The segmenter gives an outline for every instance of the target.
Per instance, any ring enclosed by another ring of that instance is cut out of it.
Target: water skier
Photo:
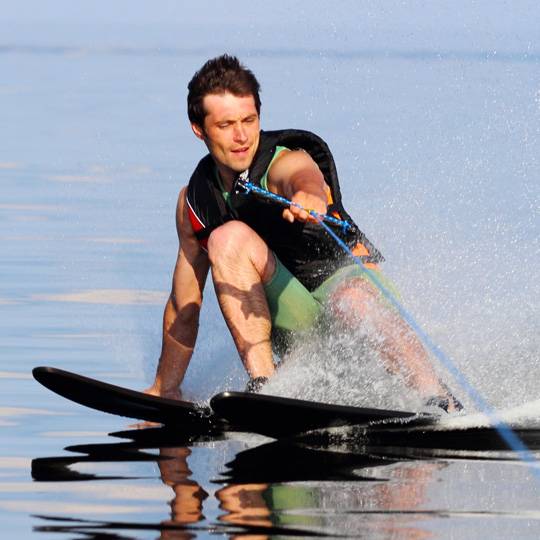
[[[331,153],[322,139],[311,133],[297,130],[261,131],[259,85],[256,77],[233,56],[223,55],[205,63],[188,84],[188,115],[194,135],[206,144],[209,153],[199,162],[187,186],[180,191],[176,214],[177,229],[180,245],[173,277],[172,290],[164,311],[162,349],[154,383],[146,392],[156,395],[180,398],[179,389],[194,350],[205,281],[210,270],[220,308],[250,379],[247,389],[256,391],[275,372],[272,345],[283,345],[290,334],[307,330],[315,324],[325,304],[332,305],[334,314],[350,326],[369,315],[380,339],[378,347],[388,370],[404,374],[406,382],[418,391],[427,402],[451,411],[460,406],[433,371],[424,348],[409,327],[384,300],[366,272],[352,262],[305,209],[322,214],[331,214],[352,223],[342,206],[337,175]],[[341,236],[362,263],[384,281],[377,264],[384,258],[355,225]],[[254,184],[295,202],[285,209],[240,193],[236,188],[239,174]]]

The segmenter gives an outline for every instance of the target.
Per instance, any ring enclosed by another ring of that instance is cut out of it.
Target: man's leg
[[[272,376],[274,369],[274,365],[270,338],[271,330],[271,319],[263,285],[272,279],[276,266],[274,256],[263,240],[247,225],[239,221],[230,221],[213,231],[209,237],[208,248],[214,286],[222,312],[245,367],[251,378]]]
[[[451,398],[448,389],[442,385],[431,365],[425,349],[418,338],[409,326],[400,316],[384,299],[376,287],[365,277],[354,277],[345,281],[333,290],[328,299],[337,317],[353,328],[362,321],[372,325],[377,339],[377,347],[383,356],[386,368],[393,373],[401,373],[408,384],[418,390],[420,394],[427,398],[435,396]],[[449,399],[449,411],[455,410],[453,399]]]

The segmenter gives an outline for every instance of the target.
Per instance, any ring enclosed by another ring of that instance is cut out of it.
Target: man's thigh
[[[307,330],[313,326],[321,311],[321,305],[312,295],[309,290],[304,287],[276,257],[276,268],[273,276],[269,282],[264,285],[265,292],[271,316],[273,328],[281,331],[294,332],[299,332]]]
[[[389,293],[395,297],[400,299],[400,294],[395,285],[383,274],[379,268],[371,268],[367,270],[356,264],[353,264],[339,269],[310,294],[321,304],[331,302],[336,292],[342,290],[360,288],[367,290],[371,290],[377,294],[382,294],[381,286]]]
[[[274,274],[270,281],[264,285],[265,292],[271,315],[273,328],[293,332],[304,331],[310,329],[321,315],[323,306],[336,301],[337,297],[350,291],[353,296],[355,292],[368,291],[374,296],[381,297],[377,283],[381,284],[387,291],[399,298],[399,293],[391,281],[383,275],[379,269],[370,269],[368,273],[358,265],[351,265],[341,268],[321,284],[318,288],[311,292],[302,285],[275,256],[276,266]]]

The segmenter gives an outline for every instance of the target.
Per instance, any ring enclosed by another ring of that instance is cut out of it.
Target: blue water
[[[0,515],[9,537],[71,537],[97,534],[95,525],[79,523],[85,519],[106,522],[105,530],[129,538],[177,537],[159,526],[172,518],[169,502],[176,495],[176,524],[196,523],[195,535],[236,534],[230,523],[271,525],[373,538],[537,537],[539,487],[526,465],[490,454],[479,459],[433,456],[428,459],[386,459],[367,466],[352,452],[353,468],[340,480],[324,480],[312,472],[292,483],[287,467],[312,461],[332,473],[331,455],[316,458],[290,449],[274,453],[283,463],[283,476],[268,485],[255,475],[238,496],[238,478],[215,485],[239,451],[259,448],[263,441],[246,435],[215,441],[198,440],[161,449],[174,457],[169,471],[155,461],[114,461],[116,447],[108,448],[108,460],[73,464],[70,469],[118,479],[63,482],[31,479],[31,459],[55,456],[80,456],[63,449],[78,444],[114,444],[122,441],[106,434],[128,428],[129,422],[75,406],[41,388],[29,377],[32,366],[49,364],[133,388],[149,385],[160,350],[161,319],[177,248],[173,216],[178,192],[205,150],[191,133],[185,114],[186,82],[207,58],[225,51],[238,54],[262,81],[263,128],[299,127],[320,133],[334,151],[348,211],[386,256],[385,270],[400,288],[406,306],[497,410],[539,399],[539,254],[540,46],[537,29],[540,10],[534,1],[509,5],[480,2],[457,9],[454,4],[340,2],[336,7],[320,2],[276,3],[270,11],[252,3],[179,5],[175,2],[46,3],[28,1],[4,7],[0,24],[0,244],[0,388]],[[277,390],[285,394],[355,403],[367,397],[375,404],[405,407],[417,406],[417,399],[368,365],[333,368],[320,346],[293,360]],[[226,388],[241,389],[246,379],[209,285],[206,292],[199,343],[185,382],[186,397],[202,400]],[[197,500],[195,484],[207,492],[202,516],[192,509]],[[74,518],[81,529],[45,529],[52,525],[67,527]]]

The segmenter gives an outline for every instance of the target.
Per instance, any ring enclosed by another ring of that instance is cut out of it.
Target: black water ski
[[[191,403],[151,396],[146,394],[52,367],[38,367],[33,370],[33,377],[50,390],[72,401],[93,409],[121,416],[161,423],[171,427],[181,427],[183,433],[218,433],[224,430],[247,431],[276,438],[293,436],[312,430],[338,426],[367,425],[384,421],[406,421],[408,426],[429,422],[431,417],[418,417],[415,413],[409,412],[336,405],[266,395],[237,392],[224,392],[213,397],[211,401],[212,409],[199,407]]]
[[[252,432],[276,438],[290,436],[317,429],[353,425],[368,425],[376,422],[408,419],[408,423],[428,423],[434,420],[429,416],[418,417],[415,413],[410,412],[337,405],[252,393],[233,392],[223,392],[211,398],[211,406],[216,415],[223,418],[235,426],[239,430]]]
[[[157,397],[104,382],[52,367],[35,367],[32,372],[35,379],[48,389],[70,400],[87,407],[108,413],[126,417],[172,425],[177,425],[187,430],[201,431],[219,429],[225,427],[224,423],[215,417],[208,408],[202,408],[188,402]]]
[[[392,432],[376,429],[367,431],[364,435],[366,444],[379,446],[406,447],[418,449],[439,449],[459,451],[483,451],[512,450],[494,427],[468,427],[464,429],[431,429],[429,425],[419,429],[399,430]],[[519,428],[512,430],[528,448],[535,451],[540,449],[540,431],[536,429],[527,429]]]

